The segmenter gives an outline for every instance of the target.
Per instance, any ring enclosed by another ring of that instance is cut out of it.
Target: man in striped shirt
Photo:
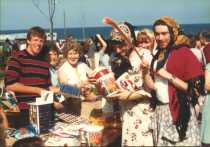
[[[18,101],[19,108],[21,109],[21,113],[25,113],[28,118],[28,106],[26,102],[36,101],[35,100],[35,98],[40,96],[42,91],[50,90],[56,92],[60,91],[59,90],[51,86],[50,76],[49,71],[49,64],[44,58],[44,52],[43,47],[46,40],[46,36],[45,31],[40,27],[37,26],[30,28],[27,34],[27,46],[25,50],[20,51],[16,52],[13,56],[11,56],[7,64],[6,77],[5,83],[6,85],[6,89],[15,92],[16,97]],[[29,120],[25,120],[26,122]]]

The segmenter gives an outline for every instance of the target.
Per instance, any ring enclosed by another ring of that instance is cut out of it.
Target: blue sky
[[[183,24],[200,23],[210,23],[210,0],[56,0],[56,11],[54,19],[54,26],[57,28],[62,28],[64,25],[64,18],[64,10],[66,14],[66,27],[77,27],[86,26],[84,27],[104,26],[102,20],[104,16],[109,16],[114,19],[118,21],[127,21],[135,25],[150,25],[159,17],[164,15],[168,15],[174,17],[178,22]],[[48,16],[48,9],[47,0],[0,0],[0,30],[23,29],[27,29],[35,25],[39,25],[45,28],[49,28],[49,19],[44,15],[33,5],[32,1],[38,2],[41,9]]]

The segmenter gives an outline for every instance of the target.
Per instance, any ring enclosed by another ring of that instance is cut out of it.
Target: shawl
[[[192,81],[198,77],[203,76],[204,72],[202,68],[202,64],[198,61],[195,55],[191,52],[189,48],[185,47],[177,47],[179,48],[172,49],[169,54],[166,65],[166,70],[176,77],[180,78],[180,79],[189,83]],[[170,83],[169,83],[168,87],[169,99],[169,107],[171,114],[173,122],[176,126],[181,140],[185,137],[185,133],[187,129],[188,124],[190,117],[190,101],[195,98],[193,98],[194,96],[189,93],[190,92],[186,93],[184,92],[179,90]],[[189,88],[191,86],[188,84]]]

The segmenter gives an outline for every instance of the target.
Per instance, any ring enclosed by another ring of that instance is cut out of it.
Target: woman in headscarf
[[[153,129],[153,133],[155,146],[167,146],[171,145],[176,146],[199,146],[200,142],[199,129],[195,113],[193,107],[197,102],[197,98],[200,94],[204,94],[204,75],[202,65],[195,56],[186,45],[186,37],[182,33],[180,25],[172,18],[167,16],[164,16],[155,21],[153,28],[155,33],[155,37],[157,42],[157,49],[158,51],[154,57],[152,62],[151,69],[153,73],[153,78],[155,83],[154,87],[156,91],[157,101],[157,105],[155,111],[154,118],[152,122],[151,128]]]

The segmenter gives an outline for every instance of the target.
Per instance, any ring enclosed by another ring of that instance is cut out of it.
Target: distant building
[[[20,39],[25,39],[26,37],[26,33],[13,33],[11,34],[1,34],[0,36],[0,40],[3,41],[7,39],[11,40]]]
[[[16,40],[22,39],[26,39],[26,37],[27,33],[12,33],[10,34],[0,34],[0,41],[3,41],[7,39],[11,40],[15,40],[18,39]],[[57,33],[53,33],[53,40],[57,40]],[[50,40],[51,39],[50,34],[51,33],[46,33],[47,37],[47,40]]]

